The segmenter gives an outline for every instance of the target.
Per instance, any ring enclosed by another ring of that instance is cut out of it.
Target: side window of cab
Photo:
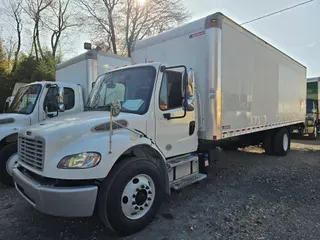
[[[58,100],[57,102],[58,91],[56,87],[52,87],[50,88],[49,88],[44,101],[43,110],[46,111],[46,107],[48,107],[48,112],[53,112],[57,111],[58,107]],[[65,111],[70,110],[74,108],[75,102],[75,94],[73,89],[71,88],[64,88],[64,94],[63,98],[65,106]]]
[[[183,101],[181,88],[182,82],[182,73],[174,71],[168,71],[163,74],[163,77],[160,91],[159,106],[160,110],[164,111],[178,108],[182,108],[182,99]]]

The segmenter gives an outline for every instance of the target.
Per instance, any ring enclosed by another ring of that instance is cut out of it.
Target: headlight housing
[[[70,155],[65,157],[58,163],[57,168],[66,169],[85,169],[94,167],[98,165],[101,159],[101,155],[99,153],[95,152],[84,152],[78,154]]]

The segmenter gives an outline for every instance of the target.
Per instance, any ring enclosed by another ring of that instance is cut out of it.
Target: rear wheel
[[[268,131],[270,132],[267,132],[263,142],[263,147],[265,151],[265,154],[270,155],[274,154],[274,147],[273,143],[274,139],[274,132],[272,131]]]
[[[161,175],[161,173],[157,166],[148,160],[135,158],[128,158],[123,160],[118,164],[114,168],[108,177],[104,180],[100,186],[98,201],[98,209],[101,220],[108,226],[109,224],[112,229],[121,235],[128,235],[139,231],[149,225],[155,216],[160,207],[164,197],[164,179]]]
[[[287,129],[285,128],[281,128],[275,133],[274,140],[274,151],[275,155],[280,156],[286,156],[289,150],[290,150],[290,146],[291,142],[290,135]]]
[[[14,185],[12,177],[12,172],[13,166],[17,163],[18,159],[17,148],[17,143],[11,143],[7,145],[3,147],[3,148],[0,152],[0,182],[8,186],[12,186]]]

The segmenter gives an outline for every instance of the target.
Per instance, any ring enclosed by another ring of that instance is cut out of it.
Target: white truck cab
[[[26,127],[43,121],[47,119],[83,111],[84,106],[84,102],[82,90],[80,86],[72,83],[58,82],[36,82],[20,87],[6,113],[0,114],[0,182],[6,185],[13,185],[12,174],[12,166],[16,163],[18,158],[17,151],[17,146],[18,132]],[[64,104],[63,108],[59,109],[57,98],[59,91],[63,94]]]
[[[96,209],[104,225],[121,234],[131,234],[144,228],[152,221],[161,205],[165,193],[182,188],[206,178],[210,150],[218,146],[224,149],[233,149],[253,145],[263,145],[268,155],[285,156],[290,148],[290,130],[305,123],[306,68],[278,50],[260,39],[220,13],[217,13],[154,37],[137,42],[134,47],[132,60],[141,64],[119,68],[99,76],[91,92],[84,112],[73,114],[31,126],[19,132],[19,161],[12,170],[16,189],[30,204],[43,213],[56,216],[77,217],[91,216]],[[291,90],[289,95],[287,85]]]

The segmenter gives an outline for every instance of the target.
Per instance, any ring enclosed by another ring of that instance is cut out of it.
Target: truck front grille
[[[44,142],[38,139],[34,139],[26,138],[22,136],[19,136],[19,160],[23,163],[39,171],[43,171],[44,155]]]

